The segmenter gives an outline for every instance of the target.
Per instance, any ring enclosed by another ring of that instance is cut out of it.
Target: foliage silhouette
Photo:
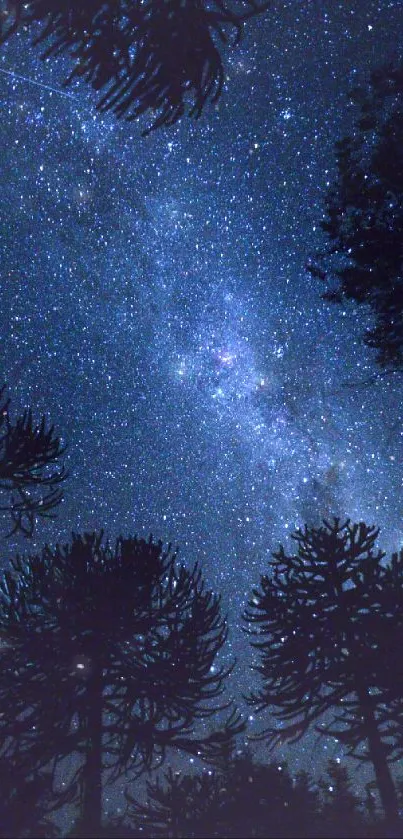
[[[359,106],[359,112],[351,135],[336,144],[337,177],[327,196],[325,207],[326,214],[321,226],[327,241],[325,250],[317,253],[307,267],[314,276],[326,281],[336,280],[337,285],[322,296],[326,299],[338,303],[348,300],[368,304],[376,323],[364,336],[364,343],[377,350],[376,362],[387,372],[403,371],[403,276],[402,272],[403,250],[403,65],[389,66],[373,71],[367,87],[352,91],[352,97]]]
[[[74,67],[65,84],[80,76],[97,91],[104,91],[97,106],[101,112],[112,110],[117,116],[132,120],[150,111],[157,115],[150,130],[175,123],[185,112],[188,100],[190,116],[199,117],[208,101],[216,102],[221,95],[225,74],[218,43],[228,44],[231,32],[235,32],[235,43],[241,39],[244,21],[266,10],[269,4],[259,0],[126,0],[43,0],[12,0],[5,15],[0,35],[3,42],[20,29],[28,29],[39,23],[43,26],[33,43],[46,43],[43,59],[67,52],[74,61]]]
[[[312,725],[322,734],[333,736],[345,744],[348,754],[372,763],[385,813],[390,821],[398,822],[398,806],[396,793],[388,762],[401,756],[401,717],[403,696],[396,686],[402,667],[398,660],[402,630],[402,613],[398,611],[402,599],[403,557],[394,556],[389,566],[383,567],[384,552],[374,550],[379,530],[364,524],[341,523],[336,517],[332,524],[324,521],[322,527],[299,529],[291,535],[297,547],[296,553],[288,556],[281,544],[270,564],[270,576],[262,576],[259,589],[254,590],[244,617],[260,662],[254,669],[260,673],[263,687],[247,699],[258,711],[269,711],[280,724],[269,726],[261,735],[271,747],[283,741],[297,742]],[[332,715],[332,722],[320,722],[325,714]]]
[[[127,823],[138,837],[144,834],[150,837],[179,837],[189,839],[198,839],[210,837],[309,837],[351,837],[385,835],[385,823],[377,823],[378,830],[371,831],[371,823],[365,818],[361,802],[351,791],[350,782],[345,768],[334,761],[328,761],[327,777],[316,783],[307,773],[301,772],[293,779],[286,765],[279,766],[274,763],[267,765],[255,761],[250,752],[236,756],[224,772],[188,775],[171,769],[161,778],[147,784],[147,803],[140,803],[127,791],[129,805],[126,815]]]
[[[48,796],[49,784],[49,778],[44,774],[28,778],[24,772],[21,777],[16,768],[3,757],[0,761],[0,835],[1,839],[8,839],[15,836],[34,837],[57,837],[58,832],[49,818],[53,808]]]
[[[363,821],[363,815],[359,808],[359,801],[357,796],[352,790],[349,776],[346,767],[338,764],[335,760],[329,760],[327,767],[327,776],[326,780],[321,779],[319,784],[322,794],[321,829],[324,836],[337,838],[342,835],[355,836],[362,835]]]
[[[221,829],[220,810],[223,798],[222,791],[223,783],[219,775],[206,773],[191,775],[169,769],[163,781],[157,777],[156,781],[147,782],[147,791],[148,799],[146,804],[141,803],[127,790],[126,795],[129,806],[127,813],[128,823],[137,830],[146,830],[146,835],[159,836],[167,835],[200,837],[212,835],[212,830]]]
[[[158,779],[147,784],[148,802],[142,805],[127,791],[126,795],[130,805],[128,811],[128,822],[139,830],[142,826],[148,835],[157,836],[194,837],[225,837],[266,836],[269,824],[274,836],[284,826],[293,785],[285,766],[280,773],[275,764],[267,766],[254,763],[249,754],[232,761],[225,772],[210,774],[205,773],[191,775],[169,770],[162,781]]]
[[[59,461],[65,450],[60,440],[54,433],[54,426],[48,427],[44,415],[38,425],[34,423],[31,409],[27,409],[15,421],[11,420],[9,413],[10,400],[5,398],[5,386],[0,391],[0,489],[8,493],[10,500],[8,504],[0,507],[0,511],[9,513],[12,519],[13,527],[9,535],[19,531],[28,536],[32,536],[37,518],[54,518],[53,510],[62,502],[63,493],[59,485],[68,477],[64,467],[59,465]]]
[[[161,543],[135,538],[118,538],[114,549],[96,533],[73,537],[71,545],[44,549],[40,555],[15,558],[0,580],[0,619],[2,676],[0,682],[2,748],[0,754],[21,772],[38,773],[44,768],[51,769],[54,779],[65,757],[75,756],[77,767],[64,792],[65,799],[81,808],[81,828],[94,835],[101,829],[103,784],[130,774],[133,778],[164,760],[169,746],[199,756],[202,760],[219,763],[228,742],[245,728],[236,711],[230,711],[220,728],[205,736],[195,734],[194,723],[230,708],[231,702],[222,699],[228,668],[211,669],[226,638],[226,624],[220,613],[220,598],[206,591],[197,565],[191,571],[177,564],[177,554]]]

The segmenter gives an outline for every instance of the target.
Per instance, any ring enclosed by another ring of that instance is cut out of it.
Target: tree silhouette
[[[139,802],[128,788],[125,793],[129,805],[125,815],[120,817],[120,836],[137,836],[170,837],[174,839],[209,839],[249,837],[300,839],[319,839],[372,837],[401,836],[401,831],[396,834],[390,824],[379,817],[372,797],[367,815],[364,790],[353,792],[351,780],[344,765],[333,759],[328,761],[325,774],[317,780],[302,770],[293,778],[286,765],[274,763],[264,764],[256,760],[249,749],[232,757],[226,768],[217,772],[190,774],[170,769],[163,776],[147,783],[147,801]]]
[[[42,57],[47,58],[67,52],[74,61],[73,70],[65,81],[66,85],[80,76],[97,91],[104,91],[97,106],[101,112],[111,110],[119,117],[132,120],[150,111],[157,115],[150,129],[175,123],[184,114],[189,100],[189,116],[199,117],[207,101],[216,102],[221,94],[224,81],[224,69],[218,45],[229,43],[231,32],[235,34],[235,43],[241,39],[244,21],[266,10],[269,4],[259,0],[134,0],[52,0],[11,0],[5,13],[0,35],[3,42],[20,29],[29,29],[39,23],[43,25],[33,44],[47,44]]]
[[[27,409],[15,421],[11,420],[9,412],[10,400],[5,398],[5,386],[0,391],[0,489],[9,495],[9,503],[0,507],[0,511],[10,513],[13,523],[12,534],[19,530],[27,536],[32,536],[37,518],[52,518],[54,509],[61,503],[63,496],[60,484],[68,477],[64,467],[59,465],[59,461],[65,450],[60,440],[54,433],[54,426],[48,427],[44,415],[38,425],[34,423],[31,409]]]
[[[321,827],[322,835],[337,839],[341,836],[349,837],[362,835],[363,815],[359,809],[359,798],[353,791],[346,767],[339,764],[334,760],[329,760],[327,767],[327,776],[325,780],[321,779],[319,783],[323,798],[321,818]]]
[[[400,689],[395,686],[403,666],[397,661],[402,627],[402,614],[398,608],[402,598],[403,558],[395,557],[389,567],[383,567],[384,552],[375,552],[374,546],[379,530],[364,524],[341,523],[336,517],[332,523],[324,521],[322,527],[299,529],[291,535],[297,547],[296,553],[288,555],[281,544],[270,563],[270,576],[261,576],[260,589],[256,589],[245,613],[246,631],[250,634],[260,662],[254,669],[260,673],[263,687],[247,699],[259,711],[270,711],[279,724],[267,728],[262,734],[272,747],[282,741],[297,742],[312,724],[322,734],[335,737],[344,743],[349,754],[372,762],[384,810],[391,822],[398,820],[397,796],[388,762],[401,756],[401,736],[399,732],[403,697]],[[332,720],[319,722],[325,714],[327,720],[331,711]]]
[[[169,769],[163,777],[147,783],[147,801],[138,802],[128,789],[126,793],[129,807],[121,823],[122,836],[126,825],[127,835],[197,839],[218,839],[223,836],[238,839],[245,837],[290,837],[311,837],[349,837],[388,836],[388,825],[377,820],[374,814],[367,821],[363,812],[364,806],[358,795],[352,792],[350,779],[345,768],[332,759],[328,763],[326,775],[317,782],[305,772],[299,772],[293,779],[286,765],[280,766],[276,763],[264,764],[255,760],[251,751],[235,756],[224,772],[189,774]]]
[[[223,781],[219,775],[206,773],[191,775],[169,769],[162,779],[158,778],[154,781],[147,782],[147,803],[140,803],[128,789],[125,795],[129,804],[127,814],[128,822],[136,829],[146,831],[146,835],[158,836],[189,837],[204,837],[225,834],[217,832],[223,827],[220,811],[223,803]]]
[[[9,837],[47,837],[51,838],[57,836],[58,832],[49,817],[54,809],[53,803],[50,799],[51,778],[44,773],[35,776],[27,777],[27,773],[19,773],[18,768],[13,765],[3,756],[0,762],[0,835],[1,839],[9,839]]]
[[[255,761],[250,751],[233,757],[224,771],[191,775],[170,769],[162,779],[158,779],[147,784],[147,803],[140,803],[127,790],[126,795],[129,805],[126,817],[130,825],[147,835],[158,836],[184,837],[195,839],[210,837],[238,837],[321,836],[319,793],[312,790],[312,781],[302,773],[293,780],[286,766],[272,763],[268,765]]]
[[[318,784],[306,771],[302,770],[296,773],[293,782],[290,811],[287,815],[290,826],[289,831],[289,836],[308,837],[323,837],[323,831],[321,817],[321,803]]]
[[[104,781],[115,781],[128,773],[135,777],[164,760],[169,746],[198,756],[203,760],[218,762],[229,741],[245,727],[233,709],[220,727],[208,735],[195,733],[194,724],[230,707],[231,702],[221,700],[228,669],[212,666],[226,639],[226,625],[220,614],[220,598],[206,590],[197,565],[190,571],[178,564],[170,546],[164,551],[162,543],[135,538],[118,538],[114,549],[96,533],[73,537],[72,544],[52,550],[47,546],[40,555],[14,558],[11,571],[5,572],[0,583],[0,619],[2,670],[0,689],[2,747],[0,754],[21,772],[37,773],[46,767],[55,777],[67,755],[75,757],[77,767],[65,790],[71,802],[81,806],[80,830],[95,836],[100,829],[102,816],[102,792]]]
[[[325,206],[326,215],[321,224],[327,243],[325,250],[317,253],[307,267],[314,276],[329,282],[335,281],[337,285],[322,295],[325,299],[339,303],[348,300],[367,304],[376,323],[364,336],[364,343],[377,350],[376,360],[385,372],[403,370],[403,276],[402,272],[403,250],[403,65],[389,66],[373,71],[367,87],[352,92],[352,97],[359,106],[359,112],[351,135],[336,143],[337,178],[327,195]]]

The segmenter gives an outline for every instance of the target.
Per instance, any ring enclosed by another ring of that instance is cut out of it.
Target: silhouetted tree
[[[292,834],[301,837],[322,837],[323,833],[322,826],[319,786],[306,771],[302,770],[297,773],[294,783],[292,803],[293,808],[292,813],[292,822],[294,829]]]
[[[100,533],[74,537],[71,545],[44,548],[41,554],[12,560],[12,570],[4,573],[0,582],[0,634],[1,640],[0,714],[1,755],[21,772],[38,773],[44,766],[52,769],[54,777],[66,755],[76,758],[77,767],[66,788],[71,801],[81,805],[80,831],[95,836],[101,825],[103,784],[128,774],[135,777],[163,760],[169,746],[198,756],[203,760],[219,762],[222,748],[245,727],[235,711],[211,734],[197,736],[194,724],[230,707],[231,702],[221,700],[228,669],[212,666],[226,639],[226,625],[220,614],[220,598],[206,590],[197,565],[190,571],[178,565],[171,547],[137,538],[118,539],[113,550]]]
[[[13,837],[52,837],[58,836],[58,831],[50,817],[55,808],[54,804],[55,798],[51,793],[52,787],[52,778],[50,774],[45,772],[29,777],[26,772],[20,773],[17,767],[4,757],[0,761],[0,839],[9,839]],[[67,798],[61,797],[57,803],[57,807],[61,806]]]
[[[367,87],[352,92],[352,97],[359,106],[359,112],[351,135],[336,144],[337,177],[327,196],[325,206],[326,214],[321,226],[327,240],[327,247],[316,255],[307,267],[313,275],[325,281],[336,281],[337,285],[322,295],[325,299],[340,303],[346,300],[367,304],[375,318],[375,325],[365,333],[364,342],[377,350],[377,363],[387,371],[403,370],[403,75],[403,65],[384,67],[373,72]]]
[[[251,753],[247,751],[235,759],[224,776],[227,797],[223,808],[228,834],[236,839],[240,839],[245,836],[258,837],[288,835],[291,830],[293,783],[286,764],[271,763],[267,765],[260,762],[255,762]]]
[[[262,734],[272,746],[281,741],[296,742],[313,724],[320,733],[338,738],[346,745],[349,754],[372,762],[384,810],[392,822],[397,820],[398,808],[396,792],[387,760],[401,755],[401,738],[399,720],[403,698],[399,682],[402,666],[396,659],[402,636],[402,616],[397,607],[401,600],[403,575],[399,574],[403,561],[393,577],[391,567],[383,567],[384,552],[375,552],[374,546],[379,530],[364,524],[341,523],[336,517],[332,524],[325,521],[320,528],[298,529],[292,536],[298,550],[289,556],[281,545],[270,562],[270,575],[261,577],[260,589],[255,590],[244,617],[260,662],[254,669],[260,673],[263,684],[261,690],[248,696],[248,701],[259,711],[269,711],[281,723],[267,728]],[[332,721],[319,723],[325,713]]]
[[[267,765],[254,761],[250,753],[235,756],[224,772],[192,775],[170,771],[163,778],[147,784],[147,802],[143,804],[135,800],[128,790],[126,795],[130,805],[127,814],[128,822],[138,830],[142,829],[149,836],[162,836],[195,838],[202,837],[241,837],[320,836],[320,826],[319,822],[320,804],[319,793],[312,790],[312,782],[307,775],[303,784],[302,775],[293,781],[286,766],[272,763]]]
[[[352,791],[351,782],[346,767],[339,764],[334,760],[329,760],[327,767],[327,778],[319,782],[323,798],[321,817],[321,834],[325,837],[350,837],[363,835],[362,831],[364,819],[359,809],[360,802],[358,796]]]
[[[223,791],[226,795],[220,775],[204,773],[191,775],[169,769],[162,779],[158,778],[154,781],[147,783],[147,802],[144,804],[135,799],[128,788],[126,795],[129,804],[127,814],[128,822],[137,830],[142,829],[148,836],[199,837],[218,836],[222,826],[221,811],[223,803]]]
[[[54,509],[62,502],[63,493],[59,485],[68,477],[64,467],[59,465],[59,461],[65,450],[60,440],[54,433],[54,426],[48,427],[44,415],[38,425],[34,423],[31,409],[27,409],[15,421],[10,418],[9,410],[10,400],[5,398],[5,386],[0,391],[0,489],[7,493],[10,499],[7,505],[0,506],[0,511],[10,513],[13,523],[12,534],[19,530],[27,536],[32,536],[37,518],[52,518]]]
[[[97,106],[100,111],[112,110],[117,116],[132,120],[149,111],[156,113],[152,128],[175,123],[184,113],[188,102],[190,116],[199,117],[207,101],[216,102],[223,89],[224,71],[219,45],[229,42],[231,32],[235,34],[235,42],[239,42],[245,20],[264,11],[270,4],[259,0],[134,0],[13,0],[8,5],[0,32],[3,41],[22,28],[27,29],[39,23],[43,25],[34,42],[47,44],[43,58],[67,52],[74,61],[73,69],[65,84],[80,76],[97,91],[104,91]]]
[[[292,779],[286,765],[266,764],[256,761],[248,749],[245,753],[236,755],[224,771],[191,775],[170,769],[164,776],[147,784],[147,801],[140,804],[127,788],[126,797],[129,805],[124,817],[120,817],[120,835],[125,836],[169,837],[173,839],[209,839],[249,837],[296,839],[321,839],[335,837],[347,839],[396,835],[391,825],[378,817],[375,806],[365,815],[364,791],[360,792],[360,783],[354,793],[346,768],[335,760],[328,761],[326,774],[317,781],[306,772],[301,771]]]

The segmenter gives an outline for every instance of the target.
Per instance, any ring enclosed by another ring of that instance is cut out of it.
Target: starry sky
[[[197,123],[185,117],[178,125],[141,137],[145,123],[126,123],[95,113],[95,97],[85,85],[60,88],[69,66],[67,58],[43,63],[24,35],[16,38],[0,51],[0,122],[1,379],[7,381],[15,412],[28,405],[49,416],[68,445],[67,466],[71,474],[56,523],[39,526],[31,547],[68,539],[71,532],[103,528],[111,536],[139,532],[179,544],[184,561],[200,560],[209,586],[222,593],[232,628],[227,654],[240,658],[233,680],[236,690],[250,684],[247,644],[239,628],[239,616],[271,553],[298,525],[317,524],[325,513],[381,525],[380,545],[388,551],[402,546],[402,477],[403,441],[400,379],[391,375],[368,388],[359,385],[376,371],[373,354],[358,339],[371,319],[356,307],[334,307],[319,298],[323,288],[303,267],[321,241],[319,226],[326,188],[335,176],[333,143],[350,129],[355,112],[347,93],[373,66],[399,55],[403,31],[403,0],[274,0],[270,11],[247,25],[242,45],[228,54],[226,87],[218,106],[208,108]],[[15,539],[2,542],[4,559],[28,545]]]

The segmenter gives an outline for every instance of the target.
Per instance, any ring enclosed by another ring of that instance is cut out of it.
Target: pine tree
[[[290,835],[300,837],[319,837],[323,836],[322,817],[320,806],[320,797],[318,785],[313,780],[306,771],[302,770],[296,774],[293,786]]]
[[[293,782],[286,765],[271,764],[267,765],[255,761],[251,753],[247,751],[235,756],[224,771],[191,775],[170,770],[162,780],[158,779],[147,784],[148,801],[144,804],[139,802],[129,793],[127,797],[130,804],[128,815],[129,823],[139,830],[144,830],[147,835],[158,836],[185,837],[189,839],[207,839],[211,837],[230,837],[236,839],[247,837],[275,837],[300,835],[301,823],[305,824],[312,813],[312,797],[302,801],[297,789],[295,795]],[[309,826],[312,830],[312,821]]]
[[[129,824],[135,829],[145,831],[147,835],[158,836],[185,837],[189,839],[204,838],[222,835],[221,831],[222,825],[221,811],[223,800],[223,781],[219,774],[206,772],[191,775],[178,770],[175,771],[170,767],[163,777],[147,783],[147,800],[146,804],[140,803],[128,789],[126,795],[129,806],[127,816]]]
[[[337,303],[352,300],[359,304],[366,304],[374,318],[374,326],[367,330],[363,342],[377,350],[377,363],[387,372],[403,369],[403,277],[402,273],[403,251],[403,65],[382,67],[372,73],[367,87],[352,91],[352,97],[359,109],[352,133],[336,144],[337,177],[335,182],[328,192],[325,204],[325,218],[321,225],[326,241],[324,250],[317,253],[308,265],[310,273],[331,285],[322,297]]]
[[[236,43],[240,40],[245,21],[263,12],[269,4],[260,0],[105,0],[31,0],[12,0],[5,11],[0,32],[0,44],[22,29],[42,27],[34,42],[46,45],[43,59],[66,53],[73,59],[73,68],[65,84],[80,77],[103,93],[97,107],[101,112],[112,110],[117,116],[132,120],[146,113],[153,112],[155,116],[152,128],[175,123],[185,112],[188,102],[190,116],[199,117],[208,101],[216,102],[221,95],[225,76],[219,45],[230,41],[232,32]]]
[[[260,712],[269,711],[277,722],[262,733],[272,747],[282,741],[297,742],[312,725],[323,735],[335,737],[345,744],[349,754],[372,763],[385,812],[392,823],[398,820],[397,798],[388,760],[400,757],[402,742],[400,721],[403,708],[403,697],[398,687],[402,665],[398,660],[402,635],[402,613],[399,609],[402,597],[403,559],[395,558],[389,566],[383,566],[384,553],[374,550],[379,530],[364,524],[341,523],[336,517],[333,523],[324,522],[322,527],[299,529],[291,535],[298,550],[289,556],[282,545],[273,555],[268,575],[261,577],[260,588],[255,590],[245,614],[246,630],[251,636],[259,663],[254,668],[261,676],[262,688],[248,697],[248,701]]]
[[[15,420],[11,419],[9,410],[10,400],[5,398],[5,385],[0,391],[0,490],[9,495],[8,503],[0,507],[0,511],[10,513],[13,525],[10,535],[18,531],[27,536],[32,536],[37,518],[53,518],[55,509],[62,501],[63,493],[59,485],[67,478],[67,472],[59,462],[65,451],[60,439],[55,435],[53,426],[49,427],[44,415],[38,425],[34,423],[32,409],[27,409]]]
[[[74,537],[71,545],[44,548],[41,554],[12,560],[12,570],[4,573],[0,583],[1,676],[0,681],[0,731],[2,735],[1,755],[22,773],[36,774],[46,767],[57,774],[67,756],[75,756],[77,767],[66,788],[72,802],[81,808],[81,831],[95,836],[102,822],[102,795],[105,782],[138,775],[163,761],[169,747],[199,756],[202,760],[219,761],[223,747],[245,727],[234,710],[210,735],[195,731],[195,725],[232,705],[222,699],[228,669],[212,666],[227,637],[226,625],[220,613],[220,598],[206,590],[197,565],[190,571],[178,565],[176,553],[151,539],[119,538],[114,548],[104,542],[102,533]]]
[[[50,799],[49,792],[51,785],[51,779],[45,772],[34,776],[29,776],[27,772],[19,773],[17,768],[7,759],[3,757],[0,761],[0,839],[9,839],[9,837],[32,837],[32,839],[36,837],[54,837],[59,834],[50,818],[53,810],[53,803]]]
[[[329,837],[350,837],[362,835],[363,817],[359,810],[359,800],[352,790],[349,776],[346,767],[330,759],[327,766],[327,778],[320,782],[323,799],[323,804],[321,816],[321,827],[322,835]]]

